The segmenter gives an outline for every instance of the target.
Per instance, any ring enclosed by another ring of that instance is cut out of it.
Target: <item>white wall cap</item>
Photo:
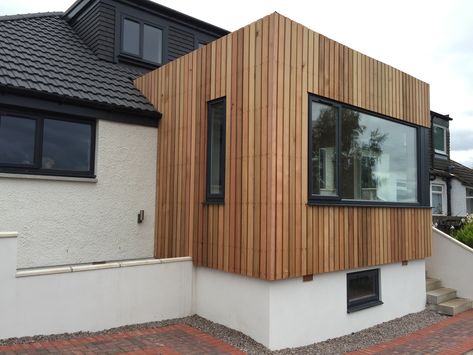
[[[18,237],[18,233],[16,232],[0,232],[0,238],[14,238]]]
[[[180,262],[191,261],[192,259],[192,257],[188,256],[184,257],[182,257],[168,258],[160,259],[162,263],[169,263]]]
[[[21,269],[16,272],[16,277],[22,277],[46,275],[62,273],[66,273],[98,270],[116,268],[151,265],[181,262],[192,261],[192,257],[180,257],[176,258],[157,259],[151,258],[109,262],[98,264],[85,264],[69,265],[53,267],[34,268],[26,269]]]
[[[61,267],[41,268],[33,269],[17,270],[16,275],[17,278],[31,276],[47,275],[63,273],[68,273],[72,272],[72,268],[69,266],[65,266]]]
[[[72,272],[77,272],[95,270],[107,269],[114,268],[119,268],[121,263],[117,262],[109,262],[111,263],[106,262],[108,263],[94,264],[76,265],[72,265],[71,268],[72,268]]]
[[[437,233],[449,241],[457,245],[470,252],[471,253],[473,253],[473,248],[471,248],[465,244],[459,241],[445,233],[438,229],[434,227],[432,227],[433,231]]]
[[[161,259],[135,259],[137,260],[133,260],[121,261],[120,264],[121,267],[129,267],[136,266],[151,265],[158,264],[162,263]]]

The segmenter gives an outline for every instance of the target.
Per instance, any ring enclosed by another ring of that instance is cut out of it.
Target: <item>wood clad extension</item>
[[[427,84],[312,31],[275,13],[174,61],[136,80],[136,85],[163,115],[158,129],[158,149],[155,256],[160,258],[192,255],[195,264],[269,280],[425,258],[431,254],[431,209],[425,208],[307,206],[308,93],[312,93],[414,124],[429,127],[429,88]],[[225,203],[221,205],[205,205],[207,134],[207,101],[226,96],[226,134]]]

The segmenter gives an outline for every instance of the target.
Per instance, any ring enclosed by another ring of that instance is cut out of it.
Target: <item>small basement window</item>
[[[7,173],[30,174],[84,177],[94,177],[95,131],[95,122],[90,121],[68,120],[45,118],[40,117],[36,118],[0,114],[0,172]]]
[[[140,21],[125,17],[122,21],[121,50],[121,53],[144,61],[156,64],[162,64],[163,34],[163,30],[155,26]]]
[[[384,303],[380,300],[379,283],[379,269],[373,269],[364,271],[351,273],[347,274],[347,312],[350,313],[367,308],[382,304]]]

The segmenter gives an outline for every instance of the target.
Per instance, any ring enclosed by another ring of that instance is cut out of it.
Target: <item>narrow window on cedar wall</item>
[[[225,124],[226,110],[225,112],[226,102],[224,97],[219,99],[208,102],[208,131],[207,164],[207,203],[224,203],[224,198],[225,188],[224,184],[225,178]]]

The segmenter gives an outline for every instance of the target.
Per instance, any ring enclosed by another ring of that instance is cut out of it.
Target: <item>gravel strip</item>
[[[440,315],[433,311],[425,310],[420,312],[401,317],[349,335],[302,347],[271,352],[265,347],[242,333],[205,319],[196,315],[189,317],[120,327],[98,332],[81,332],[42,336],[15,338],[0,340],[0,345],[7,345],[40,341],[50,341],[116,333],[131,330],[158,327],[174,324],[187,324],[220,339],[249,354],[341,354],[370,346],[381,342],[385,342],[397,337],[405,335],[438,322],[448,317]]]

